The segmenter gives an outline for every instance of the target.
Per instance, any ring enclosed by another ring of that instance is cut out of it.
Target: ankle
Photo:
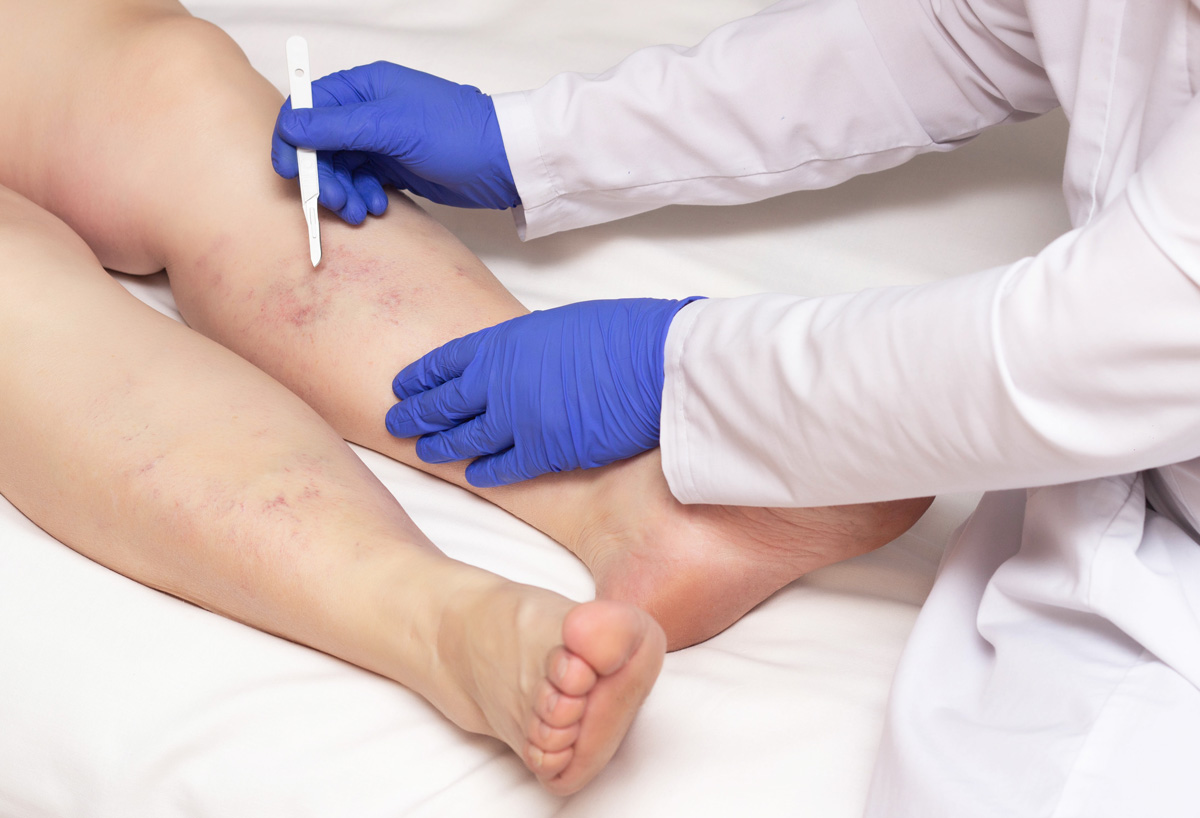
[[[440,706],[434,697],[440,690],[450,689],[440,658],[440,641],[447,622],[472,594],[467,579],[473,578],[470,567],[454,562],[435,550],[415,547],[410,543],[389,542],[379,547],[357,546],[352,559],[329,571],[329,602],[321,614],[333,638],[342,648],[334,654],[413,689]]]
[[[569,518],[572,525],[569,538],[560,541],[586,565],[599,582],[607,567],[614,561],[624,562],[631,554],[631,547],[639,545],[685,519],[680,513],[687,510],[670,493],[662,476],[659,457],[657,450],[615,463],[593,473],[586,502],[575,506]]]

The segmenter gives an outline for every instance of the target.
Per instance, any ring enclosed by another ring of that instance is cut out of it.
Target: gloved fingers
[[[382,60],[331,73],[313,82],[314,107],[350,104],[400,96],[414,98],[463,87],[449,80],[402,65]]]
[[[429,434],[450,429],[483,413],[486,409],[486,396],[466,394],[462,379],[455,379],[427,391],[421,392],[394,405],[387,414],[386,423],[389,432],[394,436],[403,438]]]
[[[371,215],[380,216],[386,211],[388,204],[388,198],[383,185],[371,170],[364,167],[353,171],[352,176],[353,185],[365,204],[367,210]]]
[[[347,192],[333,164],[331,156],[327,154],[318,154],[318,177],[320,189],[319,198],[319,203],[334,213],[340,213],[347,204]]]
[[[467,366],[475,359],[479,346],[491,333],[490,327],[453,340],[430,352],[401,370],[393,380],[393,393],[402,401],[459,377],[465,372]]]
[[[338,152],[332,155],[330,164],[333,174],[341,188],[345,198],[345,204],[337,213],[343,220],[352,225],[361,224],[367,216],[368,206],[354,183],[352,166],[362,162],[356,162],[352,153]]]
[[[488,416],[484,414],[441,432],[426,435],[418,439],[416,446],[417,455],[424,462],[436,464],[468,459],[489,455],[512,448],[514,440],[510,429],[499,429],[489,422]]]
[[[547,472],[533,467],[517,453],[516,449],[510,449],[478,458],[466,467],[465,476],[469,484],[477,488],[493,488],[530,479]]]
[[[334,72],[314,80],[312,84],[313,108],[334,107],[368,101],[379,96],[372,86],[370,79],[372,66],[358,66],[353,68]]]
[[[340,214],[346,221],[352,224],[361,223],[367,214],[378,216],[383,215],[389,203],[383,183],[376,174],[376,169],[369,154],[355,151],[342,151],[337,153],[319,155],[330,157],[330,165],[334,176],[346,195],[346,202]]]
[[[356,184],[351,171],[344,166],[348,160],[342,155],[323,152],[318,154],[318,176],[320,188],[319,203],[352,224],[362,223],[371,206],[365,201]],[[296,148],[281,139],[277,130],[272,139],[272,164],[277,173],[285,178],[296,178],[299,174]],[[290,99],[284,103],[284,109],[290,110]]]
[[[397,134],[396,125],[407,120],[395,113],[396,101],[341,104],[330,107],[280,111],[275,130],[284,141],[294,146],[333,151],[360,151],[393,155],[401,153],[398,149],[412,137],[406,132]]]
[[[277,119],[276,127],[272,135],[271,157],[273,167],[278,174],[284,178],[295,178],[299,175],[298,163],[294,145],[288,144],[282,137],[280,133]],[[280,114],[291,111],[291,100],[289,95],[281,107]]]

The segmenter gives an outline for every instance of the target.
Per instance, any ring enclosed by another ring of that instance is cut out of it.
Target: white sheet
[[[970,512],[973,496],[942,497],[915,529],[877,553],[817,572],[785,589],[711,642],[669,656],[659,682],[610,768],[583,793],[567,801],[544,794],[500,743],[460,733],[420,699],[389,682],[297,645],[255,631],[138,585],[73,553],[0,501],[0,816],[238,817],[456,815],[517,816],[805,815],[848,818],[861,812],[891,673],[950,530]],[[968,148],[825,192],[792,195],[735,209],[672,208],[635,219],[520,244],[507,214],[428,209],[463,239],[527,305],[536,308],[583,298],[701,293],[720,297],[773,289],[814,294],[929,280],[998,264],[1035,252],[1067,226],[1057,187],[1064,125],[1051,117],[984,136]],[[335,0],[193,0],[188,7],[225,28],[276,86],[285,87],[283,43],[291,33],[308,37],[317,75],[382,57],[497,91],[533,86],[559,69],[601,70],[637,46],[658,42],[692,43],[715,25],[762,8],[762,0],[564,0],[551,4],[529,0],[363,1],[351,9]],[[581,600],[593,594],[590,577],[569,553],[506,513],[457,489],[360,448],[359,453],[436,543],[453,556]],[[141,299],[175,315],[164,277],[120,280]]]

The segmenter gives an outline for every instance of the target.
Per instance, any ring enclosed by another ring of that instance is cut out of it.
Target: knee
[[[32,327],[43,321],[58,320],[62,315],[61,302],[67,283],[82,270],[91,270],[103,276],[103,269],[84,241],[60,219],[19,194],[0,185],[0,319],[0,349],[9,349],[27,339]]]
[[[4,258],[4,263],[0,263],[0,275],[7,277],[13,274],[26,275],[25,266],[19,262],[31,256],[62,256],[66,254],[95,258],[84,241],[62,220],[15,191],[0,185],[0,258]]]
[[[190,85],[203,84],[210,78],[222,76],[232,66],[248,65],[246,57],[234,40],[215,24],[186,14],[167,14],[152,17],[133,28],[124,48],[133,69],[148,80],[167,79],[167,87],[183,90],[180,80],[187,80]]]
[[[137,95],[143,115],[150,113],[152,118],[167,117],[191,130],[207,130],[206,125],[225,127],[245,116],[261,96],[276,107],[281,101],[278,93],[252,68],[238,44],[218,26],[189,15],[174,14],[153,18],[138,27],[124,50],[124,82],[116,83],[117,87]]]

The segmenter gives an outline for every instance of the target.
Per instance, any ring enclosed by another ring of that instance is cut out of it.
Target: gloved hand
[[[402,400],[387,412],[387,429],[398,438],[425,435],[417,441],[417,454],[424,462],[439,463],[478,457],[467,467],[466,477],[471,486],[490,487],[528,479],[544,473],[601,466],[658,446],[664,373],[664,349],[668,328],[677,312],[696,297],[683,300],[633,299],[582,302],[519,317],[447,343],[402,370],[393,381],[393,391]]]
[[[380,216],[388,206],[384,185],[409,190],[438,203],[462,207],[505,209],[520,204],[490,96],[471,86],[465,86],[385,61],[331,74],[313,83],[313,109],[291,110],[290,97],[281,108],[273,135],[272,160],[276,172],[287,179],[297,177],[296,146],[318,150],[321,203],[354,225],[364,220],[368,212]]]

